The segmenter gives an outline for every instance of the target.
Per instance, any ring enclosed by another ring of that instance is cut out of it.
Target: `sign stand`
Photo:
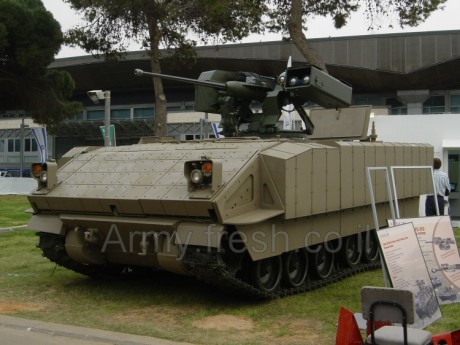
[[[401,224],[400,218],[399,207],[394,173],[394,169],[430,169],[434,188],[433,170],[431,166],[392,166],[391,171],[391,189],[387,167],[367,167],[367,178],[377,236],[380,243],[380,249],[385,285],[390,285],[396,288],[409,290],[413,292],[416,302],[416,327],[424,328],[433,323],[442,316],[427,266],[414,225],[410,220]],[[382,170],[385,174],[385,179],[392,218],[391,220],[387,220],[390,226],[395,225],[390,228],[380,230],[374,192],[371,175],[371,171]],[[436,204],[438,213],[440,208]]]

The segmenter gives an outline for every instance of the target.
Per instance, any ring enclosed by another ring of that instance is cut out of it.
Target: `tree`
[[[370,28],[375,27],[375,18],[390,17],[395,17],[401,27],[410,26],[416,26],[428,18],[431,13],[440,8],[448,0],[367,0],[363,1],[353,0],[267,0],[270,20],[267,26],[271,31],[284,33],[290,38],[305,58],[311,63],[327,71],[324,61],[321,57],[313,48],[310,44],[304,33],[307,29],[308,17],[317,15],[322,16],[331,16],[336,28],[340,28],[346,25],[348,19],[352,13],[358,10],[360,6],[364,6],[364,10],[370,23]]]
[[[77,103],[68,101],[74,89],[74,83],[68,72],[60,72],[46,69],[53,60],[55,55],[59,51],[63,38],[59,23],[54,19],[51,13],[47,11],[40,0],[0,0],[0,110],[23,110],[31,114],[36,122],[47,125],[51,133],[62,119],[78,112],[81,106]]]
[[[131,42],[141,43],[143,48],[148,52],[151,60],[151,71],[161,73],[160,59],[161,55],[160,47],[168,49],[172,48],[173,58],[194,58],[196,41],[189,38],[193,32],[204,39],[211,35],[220,41],[240,39],[250,33],[259,29],[264,8],[262,0],[141,0],[64,0],[75,10],[83,14],[86,24],[68,31],[66,35],[66,42],[71,45],[78,45],[90,53],[96,54],[103,53],[106,60],[120,58]],[[161,79],[153,78],[155,97],[155,136],[162,136],[166,135],[166,102]]]

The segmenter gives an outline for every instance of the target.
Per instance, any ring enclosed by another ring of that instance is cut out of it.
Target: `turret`
[[[222,134],[227,137],[233,136],[271,134],[284,134],[276,127],[284,106],[292,104],[305,124],[306,129],[302,131],[288,131],[309,135],[313,134],[314,126],[302,106],[306,103],[313,103],[326,108],[335,108],[348,107],[351,103],[352,88],[312,65],[307,65],[303,67],[289,67],[276,78],[263,76],[248,72],[236,72],[217,70],[202,72],[198,79],[192,79],[158,73],[145,72],[137,68],[134,73],[138,76],[145,75],[187,83],[195,85],[195,110],[203,112],[216,113],[222,116],[221,122]],[[254,103],[261,105],[262,113],[254,113],[251,108]],[[243,124],[247,124],[247,129],[243,130],[239,127]]]

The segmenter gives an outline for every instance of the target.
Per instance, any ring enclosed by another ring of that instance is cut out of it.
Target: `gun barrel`
[[[225,83],[210,81],[206,81],[194,79],[175,76],[158,73],[150,72],[146,72],[140,69],[136,69],[133,73],[137,76],[140,76],[147,75],[164,79],[172,80],[187,83],[196,85],[205,86],[221,89],[226,89],[227,87]]]

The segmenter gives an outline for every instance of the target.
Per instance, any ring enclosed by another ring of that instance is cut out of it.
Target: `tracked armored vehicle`
[[[290,67],[277,78],[269,78],[246,72],[211,71],[202,73],[198,80],[151,73],[155,77],[174,79],[196,85],[196,111],[220,113],[223,138],[182,142],[166,138],[143,138],[138,145],[115,147],[75,147],[59,161],[33,165],[33,172],[40,185],[28,198],[34,210],[29,226],[37,231],[40,238],[39,245],[46,257],[60,265],[90,276],[117,275],[153,268],[194,276],[216,286],[243,294],[269,298],[311,290],[358,272],[378,266],[378,243],[372,230],[375,226],[366,179],[366,167],[423,166],[432,164],[433,147],[424,145],[371,142],[367,136],[370,108],[350,108],[351,88],[312,66]],[[396,173],[400,213],[404,217],[418,216],[419,195],[430,192],[431,177],[427,171],[412,169]],[[384,176],[375,170],[372,175],[379,226],[384,226],[391,216]],[[292,103],[305,124],[305,129],[298,131],[282,131],[277,126],[282,110]],[[308,100],[327,108],[306,114],[303,106]],[[150,75],[137,69],[136,75]]]

